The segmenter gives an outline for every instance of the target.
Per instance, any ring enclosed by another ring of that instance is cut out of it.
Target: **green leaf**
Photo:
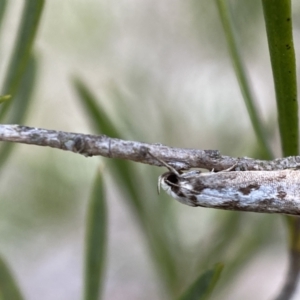
[[[195,281],[186,291],[179,299],[180,300],[204,300],[208,299],[212,292],[215,287],[216,284],[220,277],[220,275],[223,269],[223,264],[219,263],[214,266],[215,267],[207,271],[199,276]]]
[[[84,299],[87,300],[98,300],[101,293],[101,289],[103,284],[103,278],[105,266],[105,259],[107,244],[107,210],[104,191],[103,181],[100,172],[97,173],[89,205],[87,220],[86,245],[85,270]]]
[[[11,94],[13,98],[14,98],[29,60],[32,47],[35,38],[44,4],[44,0],[33,0],[29,1],[25,1],[23,12],[19,28],[18,35],[11,58],[2,90],[2,94]],[[8,109],[14,101],[9,102],[4,104],[0,113],[0,120],[3,120],[7,113]]]
[[[4,260],[0,257],[0,298],[4,300],[22,300],[23,298],[14,278]]]
[[[0,96],[0,104],[5,102],[11,99],[11,95],[4,95]]]
[[[13,123],[22,124],[26,117],[33,99],[33,94],[36,82],[38,67],[38,61],[35,55],[31,54],[28,63],[25,70],[23,74],[18,88],[16,91],[14,102],[13,106],[12,106],[8,115],[8,122]]]
[[[140,186],[136,184],[139,177],[132,163],[127,161],[114,159],[115,160],[109,162],[114,173],[114,177],[125,192],[124,200],[127,200],[130,206],[135,214],[140,225],[146,236],[151,250],[161,274],[170,292],[174,294],[178,288],[177,273],[176,265],[170,244],[168,238],[161,225],[164,220],[158,221],[159,214],[152,215],[153,211],[146,208],[145,197],[140,191]],[[100,132],[116,138],[124,138],[105,112],[103,108],[100,107],[95,97],[84,83],[78,78],[73,79],[74,86],[81,102],[88,114],[89,120],[94,128]]]
[[[0,26],[1,26],[3,19],[4,14],[6,9],[7,1],[8,0],[1,0],[0,3]]]
[[[229,2],[225,0],[216,0],[217,5],[219,13],[221,19],[231,58],[239,84],[244,100],[255,134],[260,147],[260,151],[263,159],[271,159],[273,156],[272,152],[267,142],[267,135],[266,130],[262,122],[261,117],[259,111],[256,106],[255,98],[251,89],[249,80],[247,74],[246,70],[235,34],[231,15],[230,15],[227,2]]]
[[[99,132],[106,134],[111,137],[122,138],[122,134],[118,130],[113,124],[103,109],[100,109],[95,96],[91,92],[85,84],[79,78],[75,78],[73,81],[77,94],[78,92],[79,99],[83,105],[89,116],[89,120],[94,128]],[[131,175],[134,173],[131,163],[123,160],[114,160],[112,164],[118,177],[122,179],[131,197],[130,196],[131,203],[136,210],[138,214],[144,214],[142,204],[139,198],[138,193],[136,189],[136,182],[132,179],[135,177]]]
[[[268,40],[270,54],[274,80],[277,104],[279,127],[282,147],[282,151],[284,156],[298,155],[298,139],[299,135],[298,128],[298,113],[297,90],[296,69],[294,45],[292,31],[291,0],[264,0],[262,1]]]
[[[82,80],[77,77],[73,78],[73,83],[82,105],[83,105],[90,117],[89,120],[91,124],[95,129],[108,135],[111,137],[120,138],[121,134],[120,133],[112,123],[109,118],[104,111],[99,109],[99,106],[95,96],[94,96],[90,90]]]
[[[37,64],[35,57],[31,56],[25,72],[22,76],[21,84],[20,85],[15,98],[15,102],[11,110],[9,117],[9,123],[16,124],[14,123],[20,124],[24,121],[25,117],[30,105],[33,98],[32,95],[36,78]],[[0,170],[4,164],[7,160],[13,149],[17,145],[14,143],[5,143],[1,145],[0,152]]]

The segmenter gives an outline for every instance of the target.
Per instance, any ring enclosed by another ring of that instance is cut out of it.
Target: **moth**
[[[184,204],[195,207],[197,206],[230,210],[269,213],[278,213],[296,215],[300,215],[300,171],[296,169],[290,169],[271,171],[233,171],[230,169],[217,172],[202,172],[199,170],[189,170],[185,171],[177,170],[160,159],[156,158],[167,167],[169,171],[161,175],[158,180],[158,191],[160,191],[160,187],[175,199]]]

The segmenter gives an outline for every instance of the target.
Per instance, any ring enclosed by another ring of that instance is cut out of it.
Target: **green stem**
[[[296,68],[295,55],[292,30],[291,7],[291,0],[262,0],[267,34],[275,88],[277,104],[279,129],[280,133],[282,150],[284,156],[298,155],[298,112],[297,91]],[[285,217],[288,223],[289,235],[289,267],[285,283],[279,295],[276,300],[286,300],[291,299],[296,289],[300,270],[300,219],[293,217]]]
[[[277,102],[279,128],[283,155],[286,156],[298,155],[298,114],[297,91],[296,70],[295,55],[292,31],[291,8],[291,0],[262,0],[265,20],[269,47]]]

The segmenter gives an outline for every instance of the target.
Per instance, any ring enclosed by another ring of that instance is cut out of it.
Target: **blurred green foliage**
[[[212,269],[207,271],[203,274],[200,275],[191,286],[192,287],[188,288],[184,295],[179,298],[179,300],[202,300],[209,299],[210,294],[214,288],[214,287],[218,280],[223,268],[223,264],[218,264]]]
[[[106,206],[103,181],[100,173],[98,173],[95,180],[88,211],[87,220],[86,245],[85,277],[84,296],[84,300],[98,300],[101,292],[101,285],[104,281],[104,275],[105,259],[107,240],[107,210]]]
[[[68,153],[40,156],[46,149],[38,149],[31,160],[27,159],[30,153],[17,152],[9,165],[13,144],[3,144],[0,149],[0,155],[2,198],[0,204],[0,236],[15,247],[22,247],[26,239],[35,240],[46,235],[62,240],[70,233],[78,237],[79,225],[85,222],[86,230],[84,261],[83,292],[85,300],[104,298],[106,281],[105,268],[109,268],[108,254],[109,242],[109,219],[107,210],[112,204],[104,190],[107,172],[112,179],[113,189],[117,189],[122,201],[131,212],[136,226],[143,237],[147,253],[156,269],[156,284],[161,288],[160,299],[208,299],[212,294],[215,299],[234,299],[228,294],[228,287],[236,284],[238,276],[255,255],[266,249],[277,247],[282,242],[283,236],[277,234],[282,230],[279,216],[203,210],[194,215],[180,205],[176,206],[166,195],[155,196],[155,184],[158,173],[152,168],[144,168],[127,161],[113,160],[105,162],[106,168],[97,174],[90,192],[93,173],[87,170],[99,164],[98,160],[79,162]],[[221,69],[224,57],[231,56],[245,101],[251,121],[258,141],[248,136],[242,137],[227,112],[233,110],[225,101],[216,107],[222,111],[219,116],[215,111],[206,119],[201,107],[210,104],[204,99],[196,116],[195,133],[190,133],[194,120],[189,114],[193,109],[192,103],[176,94],[178,83],[174,79],[171,96],[166,92],[164,74],[154,77],[155,70],[150,71],[151,64],[158,64],[171,75],[176,72],[167,60],[169,55],[159,48],[159,55],[146,58],[133,57],[130,65],[124,70],[116,69],[125,74],[126,80],[102,84],[106,92],[99,93],[93,89],[100,82],[91,77],[85,79],[85,70],[76,70],[70,84],[80,104],[80,114],[94,132],[118,138],[151,141],[163,136],[170,144],[188,141],[192,145],[202,145],[204,136],[200,131],[206,132],[205,122],[211,119],[219,133],[214,139],[210,131],[205,140],[230,151],[232,155],[238,155],[238,143],[248,142],[247,155],[263,158],[271,158],[271,141],[273,136],[266,130],[274,124],[265,124],[260,114],[259,102],[254,96],[247,72],[245,57],[251,57],[256,50],[261,37],[257,32],[262,23],[262,9],[259,1],[233,1],[217,0],[212,2],[189,0],[181,10],[187,9],[190,21],[188,34],[180,22],[187,22],[186,16],[180,16],[177,28],[171,21],[162,29],[161,23],[152,22],[147,29],[150,36],[158,31],[161,44],[176,41],[179,51],[185,53],[185,48],[180,48],[189,39],[196,41],[190,47],[199,51],[204,43],[209,45],[207,50]],[[32,49],[40,23],[45,1],[25,1],[16,39],[3,81],[2,95],[11,94],[12,98],[6,103],[1,104],[0,119],[5,122],[22,124],[30,108],[37,79],[39,60]],[[85,58],[91,61],[91,68],[95,68],[95,54],[98,50],[104,58],[96,63],[98,72],[111,60],[118,66],[118,59],[107,56],[104,45],[109,42],[109,33],[119,34],[113,22],[113,13],[107,7],[91,2],[87,5],[79,2],[75,5],[60,3],[58,12],[62,13],[63,18],[69,18],[74,44],[68,44],[69,38],[57,40],[61,47],[67,46],[68,55],[72,55],[71,51],[90,51]],[[281,91],[277,96],[278,112],[285,129],[280,129],[281,139],[295,145],[298,133],[296,102],[290,103],[282,96],[290,94]],[[6,264],[1,259],[0,270],[0,294],[3,299],[22,299],[17,283]],[[285,57],[279,63],[270,46],[273,68],[279,72],[286,59],[292,71],[293,81],[275,77],[275,83],[295,95],[295,63],[292,57]],[[72,119],[72,110],[63,106],[62,96],[58,93],[57,111],[68,120]],[[54,43],[62,27],[61,22],[54,19],[55,34],[46,36]],[[7,1],[0,1],[0,26],[5,15]],[[271,27],[280,25],[272,23],[273,15],[265,5],[265,16]],[[101,18],[90,17],[89,7],[97,8]],[[124,40],[119,55],[132,55],[125,50],[128,41]],[[152,51],[146,41],[138,41],[136,45]],[[101,47],[93,49],[92,39],[98,41]],[[170,111],[178,102],[183,106],[177,111]],[[35,257],[29,248],[24,250],[24,255]],[[226,125],[235,130],[223,130],[224,120],[228,121]],[[285,153],[296,153],[297,147],[293,146]],[[82,14],[72,13],[77,4]],[[51,245],[45,244],[44,251],[52,251]],[[151,17],[156,20],[155,11],[150,9]],[[200,96],[191,95],[189,100],[194,98],[199,102]],[[53,77],[59,81],[59,68]],[[193,64],[196,59],[192,57],[187,63]],[[191,51],[196,57],[205,55]],[[153,295],[145,295],[145,299],[153,299]],[[32,115],[32,119],[37,113],[36,105]],[[201,219],[201,223],[194,222],[193,218]],[[226,42],[229,46],[229,56],[226,51]],[[133,26],[132,31],[139,31],[138,27]],[[155,128],[146,133],[146,127]],[[291,31],[287,39],[292,42]],[[90,203],[85,202],[90,193]],[[45,8],[50,10],[52,2]],[[53,111],[53,124],[56,116]],[[272,38],[268,33],[269,43]],[[288,144],[282,148],[289,149]]]

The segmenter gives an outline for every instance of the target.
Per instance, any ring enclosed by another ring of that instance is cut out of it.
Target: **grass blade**
[[[105,113],[104,110],[100,110],[95,97],[90,91],[87,87],[78,77],[73,80],[75,88],[84,107],[90,117],[89,120],[94,128],[98,131],[108,135],[112,137],[122,138],[122,135],[112,123],[108,117]],[[126,161],[122,160],[114,160],[112,164],[116,172],[123,181],[131,196],[132,204],[139,214],[144,214],[142,205],[139,199],[138,194],[136,190],[136,184],[134,180],[132,175],[134,172],[132,167],[130,163]]]
[[[0,96],[0,104],[1,104],[11,99],[11,95],[4,95]]]
[[[223,264],[219,263],[215,265],[215,267],[205,272],[198,277],[195,281],[179,299],[180,300],[204,300],[208,299],[216,285],[220,277],[221,273],[223,269]]]
[[[101,293],[101,289],[103,284],[103,277],[105,266],[105,259],[107,244],[107,210],[102,177],[99,172],[96,177],[89,205],[87,221],[86,244],[85,273],[84,296],[84,300],[98,300]]]
[[[27,64],[30,58],[31,49],[35,38],[44,4],[44,0],[32,0],[30,1],[25,1],[25,3],[17,37],[11,59],[6,76],[2,90],[2,94],[11,94],[13,99],[17,91],[19,85],[22,79],[23,73],[25,72]],[[10,101],[10,102],[3,104],[0,114],[0,120],[3,120],[7,113],[8,109],[14,101]]]
[[[15,124],[13,123],[21,124],[24,120],[30,104],[33,98],[32,95],[36,77],[37,63],[35,57],[31,56],[25,72],[22,77],[21,83],[17,92],[14,105],[11,110],[9,118],[9,122]],[[6,143],[1,145],[0,152],[0,168],[2,168],[4,164],[7,160],[12,151],[16,145],[15,143]]]
[[[4,14],[6,9],[7,1],[8,0],[1,0],[0,3],[0,26],[1,26],[3,19]]]
[[[155,217],[151,214],[156,210],[148,207],[140,188],[137,184],[137,179],[140,175],[136,171],[136,170],[130,162],[123,160],[114,160],[109,162],[114,174],[114,176],[125,191],[125,195],[124,200],[127,200],[138,220],[147,238],[148,243],[155,261],[170,293],[174,295],[178,288],[178,282],[176,264],[169,244],[168,237],[160,224],[164,223],[163,220],[159,221],[160,214],[155,213]],[[95,97],[84,83],[80,79],[76,78],[73,81],[80,100],[90,117],[89,119],[92,123],[93,127],[100,132],[118,138],[124,138],[122,135],[107,116],[104,110],[100,108]]]
[[[29,61],[23,74],[21,80],[20,84],[16,92],[14,105],[12,106],[8,116],[9,123],[15,123],[22,124],[24,121],[28,112],[31,103],[33,99],[33,95],[34,89],[36,82],[38,63],[36,56],[30,55]]]
[[[4,300],[22,300],[23,298],[10,270],[9,269],[7,265],[1,257],[0,258],[0,298]]]

